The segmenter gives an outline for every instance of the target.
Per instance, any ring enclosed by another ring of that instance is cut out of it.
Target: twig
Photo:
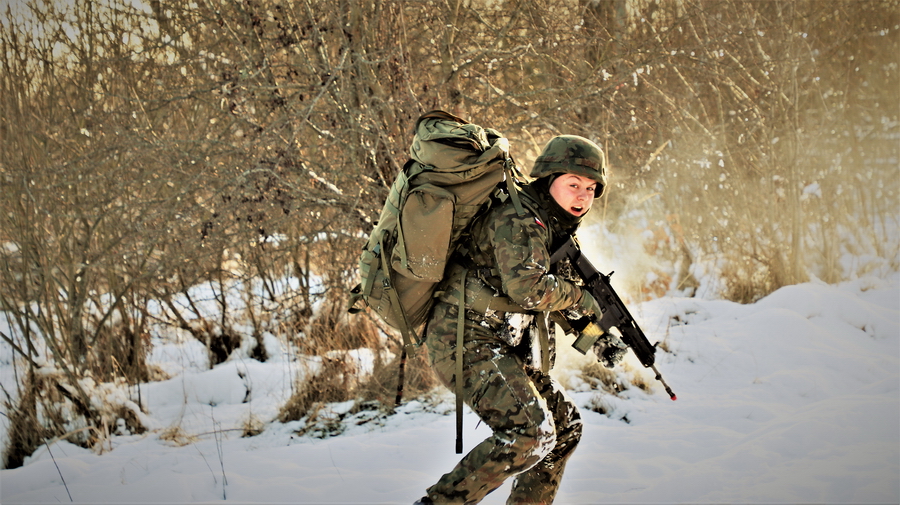
[[[223,500],[227,500],[226,490],[227,482],[227,478],[224,467],[224,460],[222,442],[220,438],[220,432],[218,423],[214,419],[213,407],[211,407],[211,413],[214,429],[214,434],[218,456],[219,456],[220,465],[223,477],[223,494],[222,496]]]
[[[335,463],[331,449],[330,445],[328,448],[329,452],[329,456],[331,460],[333,466],[337,472],[338,475],[342,482],[344,481],[343,477],[338,466]]]
[[[668,146],[670,141],[667,140],[660,145],[650,156],[647,161],[642,168],[642,172],[643,171],[649,170],[650,166],[657,158],[662,151]]]
[[[68,487],[66,482],[56,461],[54,456],[52,455],[52,451],[50,450],[50,446],[46,439],[44,439],[46,447],[47,447],[48,451],[61,479],[69,497],[70,502],[75,502],[74,501]]]
[[[210,471],[212,476],[213,476],[214,481],[214,485],[218,483],[217,477],[216,479],[214,472],[208,462],[208,461],[203,453],[195,443],[194,446],[198,453],[204,461],[204,462]]]

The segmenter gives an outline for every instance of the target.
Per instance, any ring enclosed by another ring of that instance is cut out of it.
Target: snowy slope
[[[631,307],[651,341],[664,340],[670,353],[658,352],[658,367],[680,398],[672,403],[659,386],[650,394],[632,388],[616,397],[590,390],[570,372],[580,360],[572,353],[562,357],[558,376],[569,385],[586,421],[584,439],[570,462],[556,503],[900,503],[900,275],[885,279],[869,277],[836,286],[813,283],[787,287],[752,305],[667,297]],[[115,436],[111,449],[101,455],[61,441],[39,450],[21,468],[0,471],[0,501],[4,504],[69,502],[94,503],[410,503],[455,463],[453,403],[449,393],[407,404],[394,416],[374,420],[369,413],[352,417],[343,435],[322,440],[294,435],[298,423],[269,422],[289,394],[295,366],[287,359],[229,361],[209,371],[189,364],[202,360],[200,348],[158,344],[152,360],[178,375],[168,381],[144,385],[142,391],[149,409],[145,424],[153,429],[142,436]],[[470,412],[465,419],[466,451],[489,434]],[[251,418],[266,423],[262,435],[241,439],[241,427]],[[618,372],[650,375],[630,359]],[[504,503],[508,484],[487,498],[484,503]],[[587,406],[605,405],[607,416],[589,410]]]

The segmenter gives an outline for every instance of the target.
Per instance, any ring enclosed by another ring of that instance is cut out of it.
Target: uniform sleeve
[[[578,303],[583,295],[581,289],[570,282],[550,273],[550,254],[548,247],[550,240],[550,232],[530,213],[523,217],[507,212],[495,216],[492,225],[492,246],[504,293],[514,302],[526,309],[536,311],[552,311],[566,309]]]

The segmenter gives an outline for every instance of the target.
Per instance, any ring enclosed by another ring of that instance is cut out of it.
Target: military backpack
[[[418,332],[427,319],[434,302],[435,289],[443,278],[447,263],[473,219],[490,204],[492,194],[505,181],[507,191],[519,207],[515,181],[520,180],[518,169],[509,152],[509,141],[499,131],[473,124],[447,112],[436,110],[422,115],[417,121],[408,161],[393,182],[377,223],[370,234],[359,259],[360,284],[351,291],[349,312],[356,313],[364,309],[360,301],[369,307],[386,323],[402,332],[405,348],[421,344]]]

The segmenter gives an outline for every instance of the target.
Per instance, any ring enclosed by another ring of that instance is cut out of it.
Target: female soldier
[[[459,395],[454,378],[460,371],[463,378],[462,399],[494,433],[470,451],[455,467],[430,488],[419,503],[477,503],[511,476],[515,477],[508,503],[551,503],[555,497],[565,465],[580,439],[582,426],[578,410],[549,372],[554,357],[553,332],[548,331],[548,314],[558,311],[570,311],[578,315],[600,314],[593,297],[572,280],[557,272],[550,262],[551,252],[573,234],[607,184],[604,154],[596,144],[579,136],[565,135],[552,138],[538,157],[530,175],[535,181],[518,192],[522,205],[516,208],[511,197],[496,205],[475,223],[448,271],[426,331],[429,359],[439,379]],[[608,366],[621,359],[625,346],[614,336],[612,341],[601,339],[598,345],[605,346]],[[464,294],[464,316],[459,318],[460,294]],[[463,324],[464,334],[457,335],[458,324]],[[465,342],[457,354],[457,339]]]

